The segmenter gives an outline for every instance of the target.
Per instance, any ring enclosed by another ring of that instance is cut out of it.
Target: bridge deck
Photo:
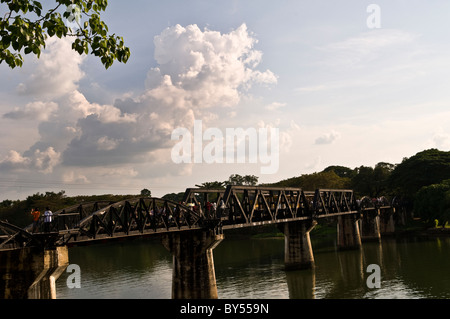
[[[313,191],[304,191],[300,188],[281,188],[237,186],[229,186],[225,189],[213,190],[191,188],[186,190],[182,203],[176,203],[169,200],[154,198],[137,198],[116,203],[100,202],[77,205],[55,212],[51,233],[43,233],[42,225],[35,234],[31,234],[32,225],[21,231],[14,227],[0,235],[0,250],[15,243],[19,246],[39,243],[59,245],[92,243],[102,241],[151,236],[171,232],[181,232],[208,228],[220,232],[232,229],[284,223],[312,219],[331,218],[343,215],[359,214],[380,209],[391,209],[390,205],[386,200],[376,203],[366,198],[357,202],[352,190],[320,189]],[[4,230],[10,227],[3,225]]]

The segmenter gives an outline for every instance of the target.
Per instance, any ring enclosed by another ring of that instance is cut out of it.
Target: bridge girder
[[[305,191],[300,188],[280,187],[240,186],[230,185],[225,189],[212,189],[190,188],[184,193],[183,202],[192,203],[204,211],[208,210],[208,203],[216,203],[219,218],[221,218],[222,225],[226,228],[232,225],[252,225],[256,223],[271,223],[284,222],[288,220],[329,217],[342,214],[357,213],[358,209],[354,195],[352,190],[328,189],[319,189],[315,191]]]
[[[42,242],[35,236],[34,236],[25,230],[20,228],[5,221],[0,221],[0,250],[19,249],[29,246],[42,245]]]
[[[126,200],[111,204],[98,210],[87,216],[79,221],[76,231],[68,231],[63,237],[63,241],[66,243],[104,239],[115,237],[134,236],[148,235],[156,233],[175,231],[196,228],[202,228],[204,219],[202,214],[184,205],[169,200],[150,197],[144,198],[137,198]],[[64,213],[58,217],[64,217]]]
[[[314,219],[361,213],[387,207],[390,203],[383,196],[376,203],[366,196],[357,202],[352,190],[332,189],[318,189],[314,191],[306,191],[300,188],[282,187],[240,186],[230,185],[225,189],[209,189],[187,188],[181,203],[159,198],[148,197],[125,200],[116,203],[106,202],[93,202],[76,205],[55,212],[51,234],[58,236],[55,244],[59,245],[133,236],[144,236],[168,232],[210,228],[220,233],[223,229],[287,222],[298,220]],[[12,242],[17,241],[18,245],[42,243],[41,238],[45,238],[45,233],[31,234],[31,225],[23,230],[15,230],[17,234],[9,234],[21,240],[9,239],[4,234],[0,245],[6,246],[5,241]]]

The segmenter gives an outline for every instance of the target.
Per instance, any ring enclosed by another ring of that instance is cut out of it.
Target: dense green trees
[[[238,185],[251,186],[255,186],[258,184],[258,180],[259,178],[253,175],[246,175],[242,176],[238,174],[231,174],[227,181],[221,182],[217,181],[211,182],[205,182],[199,185],[194,185],[197,187],[207,189],[222,189],[226,187],[228,185]]]
[[[226,184],[225,182],[213,181],[215,182],[203,182],[205,183],[195,185],[196,187],[204,189],[221,189],[225,188]]]
[[[277,183],[271,184],[271,186],[284,187],[292,187],[301,188],[305,190],[314,190],[319,188],[338,189],[349,188],[350,186],[351,179],[347,177],[341,177],[334,172],[334,170],[326,170],[317,173],[309,174],[305,174],[298,177],[295,177],[284,180]]]
[[[381,163],[376,164],[374,168],[370,167],[363,166],[356,168],[354,173],[351,179],[351,187],[355,192],[361,196],[377,197],[389,195],[391,192],[388,180],[392,172],[394,171],[395,165],[383,162],[379,162]]]
[[[367,196],[372,197],[386,196],[391,198],[395,196],[413,204],[412,208],[416,216],[431,222],[438,220],[442,225],[450,219],[450,152],[441,151],[436,149],[429,149],[418,153],[410,158],[404,158],[400,164],[396,165],[384,162],[380,162],[373,167],[361,166],[353,169],[341,166],[331,166],[318,173],[307,174],[281,181],[271,185],[286,187],[300,187],[306,190],[313,190],[317,188],[348,188],[353,189],[357,197]]]
[[[366,196],[373,197],[377,197],[390,194],[388,179],[395,166],[395,165],[382,162],[377,164],[374,168],[365,166],[361,166],[357,168],[353,169],[341,166],[330,166],[324,169],[322,172],[307,174],[281,181],[271,185],[285,187],[298,187],[307,190],[314,190],[319,188],[326,189],[353,189],[358,197]]]
[[[141,190],[140,195],[140,196],[145,197],[151,197],[151,191],[149,189],[145,188]]]
[[[163,199],[170,200],[177,203],[181,202],[185,193],[186,192],[182,192],[178,193],[171,193],[167,194],[162,197]]]
[[[324,172],[328,172],[332,171],[337,175],[340,177],[345,178],[353,178],[356,174],[356,170],[351,169],[347,167],[341,166],[329,166],[322,171]]]
[[[402,163],[398,164],[389,177],[388,182],[391,192],[401,197],[414,204],[413,208],[415,215],[423,220],[431,222],[438,220],[443,226],[449,220],[450,210],[450,194],[449,189],[450,169],[450,152],[441,151],[436,149],[430,149],[418,153],[410,158],[404,158]]]
[[[414,198],[416,193],[423,187],[433,184],[438,184],[444,180],[450,179],[450,152],[441,151],[436,149],[431,149],[420,152],[409,158],[404,158],[402,162],[396,166],[389,179],[388,183],[393,191],[397,194],[410,198]]]
[[[417,193],[415,197],[414,206],[415,212],[420,215],[423,220],[433,223],[436,219],[443,227],[450,219],[450,179],[444,181],[441,183],[422,187]]]
[[[230,185],[238,185],[253,186],[257,185],[258,181],[259,178],[253,175],[246,175],[242,176],[238,174],[234,174],[229,177],[228,181],[225,181],[225,184]]]

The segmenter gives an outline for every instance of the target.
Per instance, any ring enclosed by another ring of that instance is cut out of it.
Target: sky
[[[70,39],[50,38],[40,59],[27,54],[23,67],[11,70],[4,63],[0,65],[0,199],[23,199],[32,194],[64,190],[68,196],[99,194],[137,194],[146,187],[156,197],[179,192],[204,182],[223,181],[233,174],[258,176],[260,183],[269,183],[322,170],[331,165],[351,167],[373,166],[380,162],[396,164],[420,151],[431,148],[449,151],[450,144],[450,2],[443,0],[426,1],[406,0],[373,1],[350,0],[342,1],[194,0],[134,1],[110,1],[102,17],[109,27],[109,31],[122,36],[132,53],[127,64],[116,63],[107,71],[95,56],[81,55],[70,49]],[[246,133],[227,140],[227,132],[235,130]],[[238,147],[243,145],[248,155],[238,155]]]

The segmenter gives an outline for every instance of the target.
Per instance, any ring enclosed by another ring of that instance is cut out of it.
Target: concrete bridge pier
[[[362,241],[381,241],[380,224],[380,214],[378,208],[373,210],[368,210],[362,213],[362,218],[360,219],[361,231],[361,237]]]
[[[285,266],[287,271],[288,270],[309,269],[314,267],[314,257],[310,237],[310,232],[317,224],[317,222],[313,220],[308,220],[306,221],[299,221],[283,223],[279,227],[285,236]]]
[[[393,234],[395,231],[395,222],[394,218],[395,208],[381,208],[380,211],[380,232],[383,234]]]
[[[28,247],[18,250],[0,251],[0,299],[56,299],[56,289],[55,282],[69,265],[68,250],[66,246],[50,249],[46,249],[34,247]]]
[[[338,248],[342,250],[349,249],[361,249],[361,238],[359,228],[358,216],[355,214],[351,214],[349,215],[342,215],[338,216],[337,221],[337,244]]]
[[[217,234],[212,230],[198,230],[200,231],[180,232],[170,233],[163,235],[162,242],[166,249],[170,251],[173,255],[172,299],[217,299],[218,295],[215,274],[213,256],[213,250],[224,238],[224,234]]]

